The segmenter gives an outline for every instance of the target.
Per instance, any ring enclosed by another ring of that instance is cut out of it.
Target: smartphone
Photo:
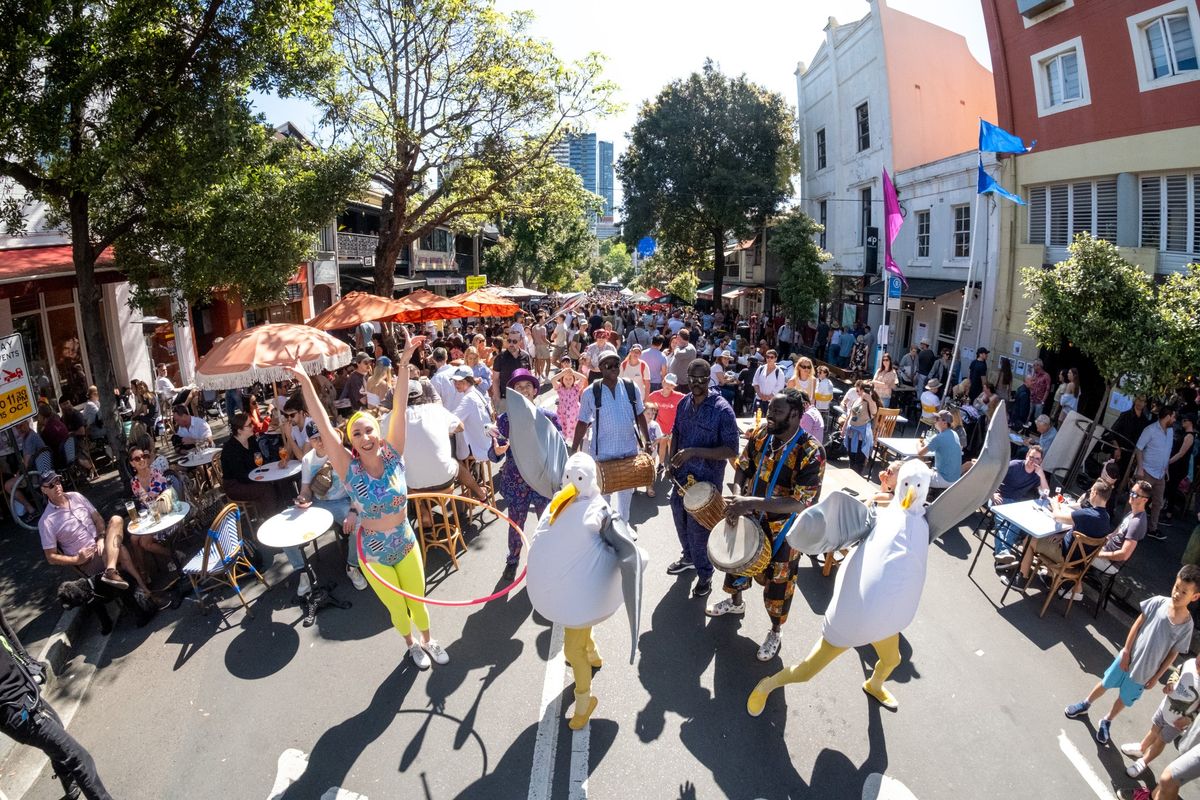
[[[501,447],[508,445],[508,438],[501,436],[496,436],[495,441],[496,446]]]

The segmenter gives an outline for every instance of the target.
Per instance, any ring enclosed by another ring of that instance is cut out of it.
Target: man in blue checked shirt
[[[734,409],[718,390],[709,387],[710,365],[702,359],[694,359],[688,367],[687,382],[691,393],[678,404],[671,440],[670,464],[675,480],[686,487],[691,477],[697,482],[709,482],[721,493],[726,462],[738,455],[739,436]],[[676,575],[694,568],[699,576],[691,596],[702,599],[710,594],[713,567],[706,553],[710,531],[685,512],[682,495],[677,490],[671,496],[671,508],[682,551],[681,558],[667,567],[667,574]]]

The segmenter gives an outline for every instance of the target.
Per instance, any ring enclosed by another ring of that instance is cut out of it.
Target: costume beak
[[[900,504],[903,509],[907,510],[912,504],[915,498],[915,489],[911,486],[909,486]]]
[[[550,517],[550,523],[555,522],[558,515],[564,509],[574,500],[578,493],[576,486],[572,483],[569,483],[553,497],[549,505]]]

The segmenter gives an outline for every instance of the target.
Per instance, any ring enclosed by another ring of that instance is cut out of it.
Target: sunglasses
[[[136,463],[141,462],[147,460],[148,456],[144,454],[139,455],[131,456],[129,461]]]
[[[1130,498],[1150,499],[1147,496],[1138,494],[1136,491],[1130,491],[1129,494]]]

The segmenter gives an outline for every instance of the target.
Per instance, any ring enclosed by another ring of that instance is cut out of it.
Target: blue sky
[[[619,85],[623,112],[592,123],[600,138],[613,141],[618,155],[624,148],[624,135],[635,122],[640,103],[653,98],[665,84],[700,68],[707,57],[713,58],[727,74],[741,73],[783,95],[793,106],[796,102],[794,72],[798,61],[810,62],[823,40],[827,20],[831,15],[843,23],[862,18],[870,8],[865,0],[751,0],[735,5],[723,0],[613,0],[585,3],[569,0],[496,0],[502,10],[528,9],[535,14],[534,33],[551,42],[562,59],[575,59],[593,50],[607,55],[606,75]],[[991,66],[979,0],[890,0],[889,6],[965,35],[972,53],[984,66]],[[317,117],[310,104],[259,96],[255,104],[274,124],[288,119],[311,134]],[[732,7],[744,10],[738,15],[729,14]]]

